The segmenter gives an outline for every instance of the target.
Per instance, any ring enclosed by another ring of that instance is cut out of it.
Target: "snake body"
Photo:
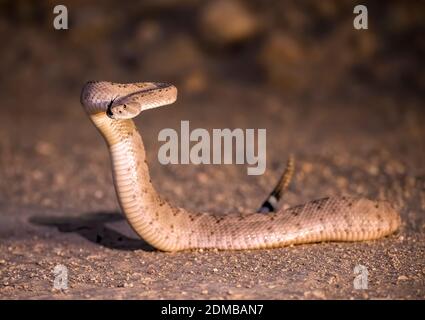
[[[240,213],[220,215],[189,211],[182,208],[175,207],[162,199],[151,183],[143,141],[132,119],[144,110],[172,103],[177,99],[177,89],[172,85],[157,83],[138,83],[122,84],[100,81],[102,82],[88,82],[84,87],[81,94],[81,103],[92,121],[105,139],[111,156],[115,188],[120,205],[129,223],[138,235],[155,248],[165,251],[175,251],[200,248],[235,249],[252,249],[282,247],[286,245],[327,241],[355,241],[376,239],[393,233],[400,226],[400,217],[388,201],[372,201],[364,198],[342,197],[331,197],[312,201],[302,205],[269,213]]]

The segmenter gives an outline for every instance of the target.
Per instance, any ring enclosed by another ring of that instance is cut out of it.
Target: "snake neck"
[[[144,145],[141,137],[133,121],[131,120],[112,120],[103,113],[100,113],[89,116],[106,141],[111,156],[114,182],[115,187],[120,206],[127,219],[134,230],[146,241],[153,246],[161,250],[169,250],[173,243],[178,243],[178,234],[172,232],[165,234],[161,231],[165,229],[169,229],[170,223],[172,225],[174,218],[172,213],[179,209],[174,208],[160,197],[151,183]]]

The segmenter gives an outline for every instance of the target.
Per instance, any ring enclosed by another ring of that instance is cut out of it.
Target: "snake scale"
[[[143,141],[132,119],[145,110],[173,103],[177,98],[177,89],[173,85],[149,82],[121,84],[102,81],[86,83],[81,92],[81,103],[89,117],[105,139],[111,156],[114,182],[119,203],[129,223],[138,235],[155,248],[164,251],[175,251],[199,248],[215,248],[221,250],[231,249],[235,250],[246,249],[272,248],[295,244],[329,241],[356,241],[376,239],[390,234],[397,230],[400,224],[400,216],[387,201],[372,201],[364,198],[344,197],[330,197],[312,201],[302,205],[267,213],[241,213],[218,215],[190,211],[173,206],[161,198],[152,185],[149,173]]]

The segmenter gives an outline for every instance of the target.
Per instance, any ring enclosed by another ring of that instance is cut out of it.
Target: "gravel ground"
[[[279,249],[236,252],[196,251],[173,253],[158,252],[137,238],[121,215],[112,184],[110,162],[104,142],[83,112],[78,100],[82,83],[63,88],[37,84],[26,94],[1,94],[2,104],[0,122],[0,298],[5,299],[84,299],[113,298],[148,299],[328,299],[361,299],[368,298],[425,299],[425,187],[424,108],[422,99],[356,88],[333,99],[317,97],[290,99],[263,87],[225,83],[215,85],[201,94],[190,94],[182,90],[175,105],[145,112],[136,120],[146,144],[153,183],[171,202],[187,208],[222,213],[257,209],[284,167],[289,151],[296,156],[296,174],[283,204],[287,206],[328,195],[359,195],[390,200],[399,208],[403,222],[400,232],[384,239],[359,243],[323,243],[293,246]],[[263,176],[247,176],[245,165],[160,165],[157,159],[159,130],[166,127],[179,128],[181,120],[190,120],[191,128],[267,128],[267,170]],[[53,290],[54,266],[65,265],[69,272],[69,290]],[[368,268],[368,290],[357,290],[353,288],[354,268],[358,263]]]

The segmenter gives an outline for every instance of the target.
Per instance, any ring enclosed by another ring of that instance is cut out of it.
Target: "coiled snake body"
[[[165,251],[174,251],[197,248],[244,249],[271,248],[294,244],[328,241],[356,241],[380,238],[395,231],[400,226],[400,217],[387,201],[372,201],[364,198],[336,197],[325,198],[287,209],[268,213],[253,213],[218,215],[204,213],[190,212],[182,208],[175,207],[162,199],[151,183],[143,142],[134,123],[131,119],[144,110],[172,103],[177,99],[177,89],[172,85],[157,83],[140,83],[122,84],[106,82],[88,82],[82,90],[81,102],[88,115],[106,140],[111,155],[114,181],[119,203],[128,221],[137,234],[155,248]]]

